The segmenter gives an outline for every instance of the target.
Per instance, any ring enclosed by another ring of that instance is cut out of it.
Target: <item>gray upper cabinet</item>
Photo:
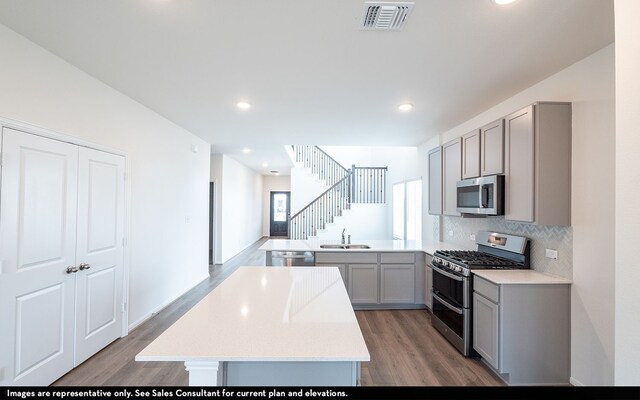
[[[432,215],[442,215],[442,148],[438,147],[428,152],[428,213]]]
[[[480,175],[484,176],[504,173],[504,120],[500,119],[480,128],[481,137],[480,142],[481,146],[480,157]]]
[[[542,225],[567,226],[571,224],[570,216],[571,212],[571,104],[539,102],[511,114],[505,118],[505,219],[511,221],[530,222]]]
[[[443,214],[458,216],[461,214],[456,211],[457,205],[457,194],[456,185],[457,181],[461,180],[462,174],[462,138],[458,138],[446,143],[442,146],[443,170],[443,187],[442,191],[443,195]]]
[[[481,141],[480,130],[477,129],[462,136],[462,179],[480,177],[480,159]]]

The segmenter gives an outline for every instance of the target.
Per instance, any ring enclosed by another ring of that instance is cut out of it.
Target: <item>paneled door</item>
[[[78,266],[76,293],[76,366],[116,339],[121,336],[123,312],[123,244],[124,182],[125,160],[120,156],[82,147],[79,151],[77,237],[76,261]]]
[[[0,226],[0,252],[1,256],[0,289],[0,385],[39,385],[52,382],[72,368],[74,361],[74,321],[75,269],[78,151],[78,146],[25,133],[4,127],[2,139],[3,162],[1,179]]]

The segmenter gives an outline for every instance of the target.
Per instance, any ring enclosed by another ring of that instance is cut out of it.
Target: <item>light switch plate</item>
[[[474,234],[470,234],[469,237],[470,240],[475,242],[476,240],[476,235]]]
[[[545,249],[545,256],[548,258],[557,260],[558,258],[558,251],[553,249],[547,249],[549,248]]]
[[[453,230],[449,230],[448,232],[448,236],[453,237],[454,233],[454,232]]]

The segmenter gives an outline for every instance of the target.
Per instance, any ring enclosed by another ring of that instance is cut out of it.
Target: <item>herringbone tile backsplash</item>
[[[548,273],[566,278],[572,279],[572,227],[542,226],[509,222],[505,221],[504,217],[469,218],[446,216],[438,218],[434,218],[433,237],[444,242],[455,244],[465,249],[476,249],[476,244],[469,239],[470,234],[474,234],[482,230],[525,236],[531,239],[531,268],[538,271]],[[558,259],[554,260],[545,257],[545,248],[558,250]],[[453,236],[448,235],[452,232]]]

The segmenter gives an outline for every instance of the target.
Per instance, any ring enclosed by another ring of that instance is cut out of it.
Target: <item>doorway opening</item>
[[[209,265],[213,265],[214,263],[215,234],[215,186],[214,182],[210,182],[209,217]]]
[[[281,236],[288,237],[288,226],[290,215],[290,191],[272,191],[270,194],[270,236]]]

